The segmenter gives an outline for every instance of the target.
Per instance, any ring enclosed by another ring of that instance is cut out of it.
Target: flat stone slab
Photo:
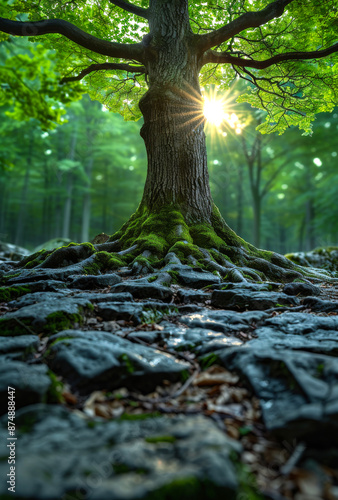
[[[294,351],[287,349],[276,349],[267,342],[261,341],[253,341],[246,344],[243,348],[229,349],[217,352],[220,362],[227,368],[238,372],[247,379],[260,401],[264,421],[267,429],[274,432],[281,438],[306,440],[316,445],[333,444],[338,445],[338,359],[328,356],[301,351]]]
[[[303,335],[310,333],[317,333],[321,330],[326,331],[338,331],[338,316],[319,316],[307,313],[303,313],[285,312],[285,313],[271,317],[266,318],[262,323],[262,326],[267,326],[287,334]]]
[[[164,379],[179,380],[190,369],[190,364],[177,360],[174,356],[164,353],[153,348],[137,344],[111,333],[96,331],[67,330],[51,337],[47,362],[54,372],[66,378],[69,383],[85,393],[98,389],[105,389],[110,390],[121,386],[138,387],[144,391],[150,391]]]
[[[177,296],[181,303],[186,304],[188,304],[192,302],[205,302],[206,300],[210,300],[212,294],[205,292],[187,289],[181,289],[177,291]]]
[[[327,313],[332,312],[338,312],[338,302],[329,301],[320,299],[316,297],[306,297],[303,301],[303,305],[307,307],[311,308],[312,311],[317,312],[323,312]]]
[[[11,307],[20,308],[40,302],[44,302],[52,300],[65,298],[66,302],[68,298],[79,300],[85,300],[93,304],[97,302],[107,302],[111,301],[118,302],[129,302],[134,300],[130,293],[110,293],[88,292],[77,292],[73,290],[66,289],[58,292],[41,292],[29,293],[8,303]]]
[[[22,499],[52,500],[73,499],[76,493],[92,500],[128,500],[156,498],[184,498],[188,500],[221,498],[235,500],[238,486],[235,469],[229,455],[240,452],[239,445],[225,436],[210,419],[200,416],[194,417],[182,416],[173,418],[163,417],[136,420],[102,421],[102,419],[88,420],[57,406],[33,405],[17,412],[16,418],[18,442],[22,453],[18,448],[16,463],[16,496]],[[2,447],[0,458],[0,474],[5,478],[8,471],[8,448]],[[2,419],[1,443],[8,443],[7,420]],[[8,494],[6,484],[4,480],[0,484],[0,496]]]
[[[185,324],[190,328],[201,328],[229,334],[239,331],[246,331],[265,319],[269,316],[262,311],[249,311],[241,313],[230,311],[216,311],[204,308],[201,308],[197,311],[180,317],[180,322]]]
[[[121,282],[122,278],[113,272],[112,274],[96,275],[74,276],[76,277],[69,276],[68,279],[72,281],[67,285],[71,288],[74,288],[88,290],[100,288],[103,288],[114,285]]]
[[[43,401],[51,385],[51,378],[47,375],[48,367],[45,365],[29,365],[23,362],[9,359],[4,356],[0,356],[0,414],[7,413],[8,407],[8,387],[15,388],[15,404],[16,408],[36,403]]]
[[[132,322],[136,325],[142,324],[141,318],[143,309],[142,304],[136,303],[103,302],[96,303],[96,309],[97,313],[104,321],[119,320],[123,320],[128,322]]]
[[[188,265],[188,269],[178,269],[177,280],[179,284],[192,288],[196,288],[198,289],[203,288],[206,286],[212,285],[219,284],[221,280],[221,278],[209,272],[199,272],[192,269]]]
[[[296,296],[294,295],[309,296],[316,296],[320,294],[322,290],[318,287],[309,283],[301,283],[295,282],[297,283],[287,283],[283,288],[283,292],[287,294],[287,295],[291,295]]]
[[[265,310],[281,306],[296,306],[300,304],[300,302],[298,298],[284,294],[284,293],[273,292],[242,290],[233,290],[216,290],[212,293],[211,300],[211,305],[214,307],[223,308],[237,311],[256,310]]]
[[[227,336],[222,333],[200,328],[189,328],[178,327],[168,322],[164,322],[160,324],[164,328],[162,331],[138,332],[131,333],[128,337],[130,339],[137,338],[149,343],[153,343],[166,344],[169,349],[179,351],[190,351],[200,355],[227,347],[239,347],[242,343],[238,338],[231,336]]]
[[[68,298],[64,299],[60,298],[48,300],[24,307],[16,311],[7,313],[0,318],[0,336],[7,336],[26,335],[28,331],[33,334],[44,333],[49,335],[68,328],[81,320],[81,316],[83,309],[89,306],[93,307],[88,300],[82,299]]]

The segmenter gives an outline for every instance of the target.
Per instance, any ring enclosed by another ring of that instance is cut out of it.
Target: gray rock
[[[279,350],[285,349],[306,351],[316,353],[334,356],[338,356],[338,332],[318,330],[317,332],[302,335],[292,334],[285,334],[269,327],[265,327],[261,328],[258,328],[255,332],[259,340],[254,340],[249,344],[264,349],[269,345],[272,348]],[[259,341],[264,340],[264,345]]]
[[[323,300],[316,297],[306,297],[303,301],[303,305],[309,308],[313,311],[318,312],[338,312],[338,302],[334,302],[326,300]]]
[[[283,291],[285,294],[294,296],[297,295],[303,295],[308,296],[319,295],[321,292],[320,288],[310,283],[300,283],[297,282],[293,283],[288,283],[283,287]]]
[[[100,293],[86,292],[74,293],[73,291],[73,297],[78,298],[85,299],[89,301],[93,304],[99,302],[133,302],[133,297],[130,292],[118,293],[117,292],[111,293],[112,292],[106,293]]]
[[[112,273],[113,274],[95,275],[78,276],[74,277],[70,276],[67,279],[72,281],[68,286],[71,288],[75,288],[79,289],[90,290],[98,288],[103,288],[114,285],[122,281],[121,277],[116,274]]]
[[[161,331],[141,332],[133,332],[128,335],[128,339],[140,339],[148,343],[166,344],[169,349],[179,351],[191,351],[199,355],[227,347],[238,347],[243,343],[234,336],[227,336],[221,333],[200,328],[194,328],[188,329],[171,324],[167,322],[160,323],[165,328]]]
[[[205,301],[210,299],[211,296],[210,293],[200,291],[185,289],[179,289],[177,293],[178,298],[181,303],[188,304],[192,302],[205,302]]]
[[[178,270],[177,279],[178,283],[184,286],[195,288],[202,288],[206,286],[220,283],[221,279],[220,277],[208,272],[200,270],[194,270],[187,265],[188,269],[182,269]]]
[[[154,283],[150,283],[145,280],[130,280],[130,281],[115,285],[111,289],[111,293],[120,292],[127,292],[131,293],[133,297],[141,299],[148,298],[157,299],[166,302],[170,302],[173,296],[173,291],[168,287],[164,286]]]
[[[268,318],[268,314],[261,311],[249,311],[241,313],[232,311],[217,311],[204,308],[200,308],[198,311],[185,315],[180,318],[180,322],[189,326],[189,328],[201,328],[218,332],[222,332],[228,334],[239,331],[246,331],[265,319]]]
[[[63,376],[73,385],[77,387],[83,392],[88,392],[97,389],[112,389],[123,386],[140,387],[143,391],[151,390],[164,379],[179,380],[184,372],[190,368],[189,364],[179,361],[172,356],[151,348],[136,344],[111,333],[99,331],[91,331],[69,330],[50,337],[50,349],[47,361],[50,367],[58,374]]]
[[[98,314],[104,321],[117,320],[124,320],[128,322],[132,322],[137,325],[141,324],[142,304],[129,303],[109,302],[101,302],[96,304],[96,310]]]
[[[322,330],[327,331],[338,331],[338,316],[332,316],[328,317],[322,316],[317,316],[312,314],[304,313],[285,312],[285,313],[271,317],[266,318],[262,324],[262,326],[267,326],[273,328],[271,329],[279,330],[284,333],[289,334],[302,335],[310,333],[317,333]]]
[[[7,313],[0,318],[0,331],[3,336],[7,336],[26,335],[28,331],[33,334],[37,334],[43,332],[49,335],[61,330],[68,328],[81,320],[83,309],[91,305],[88,300],[83,299],[67,298],[66,300],[61,298],[48,300],[39,303],[24,307],[16,311]]]
[[[31,358],[32,354],[36,351],[40,343],[39,337],[34,335],[24,335],[16,337],[0,337],[0,355],[5,355],[4,358],[8,358],[18,360],[25,360]]]
[[[44,291],[40,292],[28,293],[22,296],[15,300],[10,301],[8,304],[11,307],[16,308],[20,308],[24,307],[43,302],[50,302],[67,296],[69,292],[66,290],[55,292],[50,292]]]
[[[237,491],[236,472],[229,455],[240,453],[240,447],[215,426],[213,422],[201,416],[194,417],[152,418],[136,421],[117,421],[87,420],[56,406],[35,405],[21,410],[17,414],[18,442],[24,453],[18,453],[16,466],[17,476],[16,495],[22,499],[51,500],[72,499],[77,492],[90,500],[129,500],[155,498],[184,498],[188,500],[220,498],[235,500]],[[0,460],[0,470],[3,478],[8,473],[7,454],[4,450]],[[6,442],[7,432],[7,421],[3,421],[2,442]],[[0,495],[7,495],[7,484],[2,480],[0,487]]]
[[[6,413],[8,408],[8,387],[15,388],[15,404],[16,408],[36,403],[43,401],[51,385],[51,380],[47,373],[48,369],[46,365],[28,365],[23,362],[9,359],[4,356],[0,356],[0,414]]]
[[[260,400],[265,424],[268,430],[274,432],[282,438],[307,440],[313,444],[338,444],[338,406],[337,402],[338,388],[338,359],[328,356],[314,354],[306,352],[272,348],[271,343],[261,340],[247,343],[244,348],[229,349],[217,352],[218,357],[223,365],[229,369],[237,371],[246,378]]]
[[[242,290],[216,290],[212,292],[211,301],[211,305],[214,307],[224,308],[237,311],[256,310],[265,310],[277,307],[281,305],[284,306],[290,306],[299,305],[300,303],[298,298],[289,296],[283,293],[258,291]]]

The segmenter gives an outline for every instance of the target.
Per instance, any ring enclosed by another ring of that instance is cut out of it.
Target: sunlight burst
[[[226,94],[222,96],[217,95],[217,89],[210,89],[208,94],[204,93],[203,102],[203,114],[207,124],[216,128],[221,135],[225,136],[224,127],[233,129],[236,134],[241,134],[244,124],[235,113],[229,111],[229,107],[233,107],[233,103],[229,98],[228,100]]]
[[[224,102],[220,99],[214,98],[208,99],[210,98],[205,97],[204,100],[203,112],[206,119],[209,123],[218,127],[219,127],[225,118],[224,106]]]

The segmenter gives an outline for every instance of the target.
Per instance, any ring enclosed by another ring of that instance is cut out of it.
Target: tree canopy
[[[179,48],[189,58],[193,50],[199,58],[202,85],[216,83],[225,91],[237,76],[248,82],[247,91],[239,98],[267,111],[267,120],[259,126],[263,132],[282,131],[294,124],[309,133],[316,112],[331,111],[338,102],[337,15],[337,4],[335,0],[277,0],[270,2],[266,0],[210,0],[200,3],[179,0],[179,8],[189,10],[191,36],[188,42]],[[146,89],[149,78],[149,58],[155,58],[162,34],[153,32],[152,21],[156,11],[164,2],[160,0],[136,0],[132,3],[125,0],[102,0],[42,1],[0,0],[0,30],[8,34],[28,36],[32,40],[41,40],[40,35],[49,35],[44,38],[47,47],[56,49],[61,56],[58,69],[63,76],[63,82],[84,79],[88,92],[111,109],[122,113],[126,118],[137,119],[140,115],[137,104]]]

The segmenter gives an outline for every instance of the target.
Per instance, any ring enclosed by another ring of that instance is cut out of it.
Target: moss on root
[[[286,258],[273,252],[258,249],[246,242],[227,226],[216,207],[213,208],[210,223],[188,222],[176,206],[167,206],[156,212],[150,212],[143,206],[138,209],[119,231],[112,235],[107,243],[95,246],[90,243],[77,244],[73,243],[50,252],[41,251],[21,262],[20,266],[44,268],[64,266],[83,262],[83,274],[99,274],[117,270],[129,265],[133,274],[146,274],[162,268],[167,261],[165,257],[169,254],[174,254],[181,263],[213,272],[230,281],[244,281],[248,280],[261,281],[269,280],[286,282],[305,277],[316,278],[324,278],[291,262]],[[112,252],[103,250],[109,243],[116,251]]]
[[[0,328],[1,336],[15,336],[26,335],[30,333],[36,335],[42,333],[48,336],[61,331],[73,328],[76,323],[82,325],[84,321],[84,316],[80,313],[69,313],[60,311],[49,314],[44,324],[38,325],[32,325],[32,320],[28,318],[20,318],[19,320],[15,318],[0,318]]]
[[[0,302],[7,302],[15,299],[30,292],[30,288],[26,286],[13,286],[11,287],[1,287],[0,290]]]

